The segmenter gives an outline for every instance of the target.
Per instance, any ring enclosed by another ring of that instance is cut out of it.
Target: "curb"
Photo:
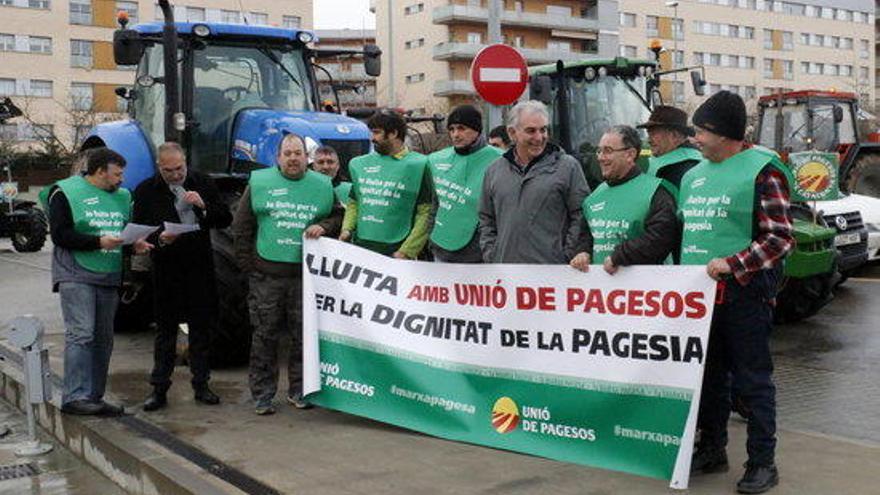
[[[59,443],[129,493],[140,495],[240,495],[245,493],[206,470],[145,437],[134,433],[121,422],[107,418],[79,417],[61,414],[59,407],[55,400],[39,405],[35,412],[36,419],[43,432],[50,435]],[[9,350],[5,343],[0,343],[0,397],[24,412],[24,391],[22,371],[8,357]]]

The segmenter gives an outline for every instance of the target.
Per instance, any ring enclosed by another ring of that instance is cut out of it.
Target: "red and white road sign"
[[[528,73],[525,59],[515,48],[502,44],[493,44],[481,50],[473,60],[470,71],[473,84],[476,91],[486,101],[495,105],[507,105],[516,101],[525,90],[528,79]]]

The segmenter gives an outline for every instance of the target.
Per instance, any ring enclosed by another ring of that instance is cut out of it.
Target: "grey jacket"
[[[590,192],[579,162],[556,145],[548,144],[544,153],[526,167],[521,167],[514,162],[514,149],[509,150],[488,168],[485,176],[479,209],[480,225],[480,243],[484,261],[491,263],[565,264],[569,262],[582,240],[581,219],[582,202]]]

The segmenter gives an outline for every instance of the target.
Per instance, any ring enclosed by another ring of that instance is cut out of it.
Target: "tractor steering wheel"
[[[245,94],[249,93],[248,88],[241,86],[232,86],[223,90],[223,97],[229,101],[236,102],[240,100]]]

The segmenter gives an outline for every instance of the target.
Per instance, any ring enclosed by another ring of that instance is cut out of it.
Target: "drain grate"
[[[37,467],[31,463],[24,463],[22,464],[18,464],[0,465],[0,481],[4,481],[33,476],[39,474]]]

